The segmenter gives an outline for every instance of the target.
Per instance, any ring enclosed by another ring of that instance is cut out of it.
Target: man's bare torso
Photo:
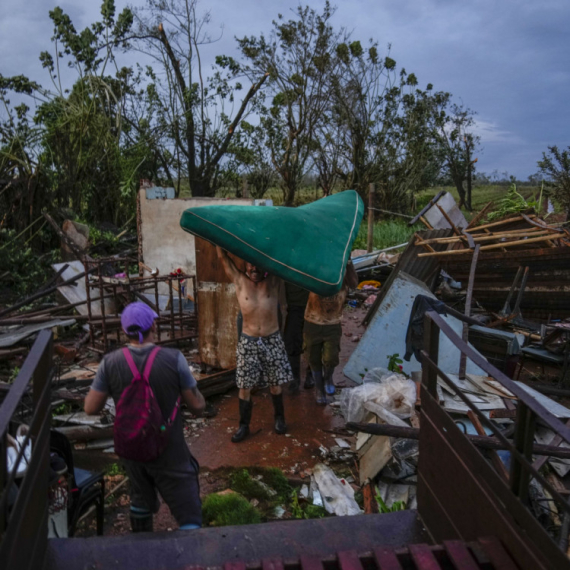
[[[279,279],[274,276],[267,276],[263,281],[253,282],[242,272],[234,281],[238,301],[243,318],[242,330],[246,335],[259,337],[270,335],[278,331],[278,293]]]

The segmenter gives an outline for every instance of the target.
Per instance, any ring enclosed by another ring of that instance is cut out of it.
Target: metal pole
[[[373,241],[374,219],[374,199],[375,191],[374,184],[369,184],[369,196],[368,219],[368,228],[367,247],[367,251],[370,252],[373,250]]]

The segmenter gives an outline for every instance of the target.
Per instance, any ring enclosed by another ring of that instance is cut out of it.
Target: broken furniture
[[[128,257],[112,257],[88,261],[84,261],[86,267],[85,282],[89,331],[92,349],[104,353],[122,343],[122,331],[120,323],[120,315],[124,306],[134,301],[142,301],[149,305],[160,317],[155,321],[157,326],[156,344],[175,344],[197,338],[197,309],[194,300],[196,296],[195,276],[181,273],[140,277],[137,271],[133,272],[131,268],[138,268],[138,261]],[[112,309],[108,313],[107,300],[112,301]],[[97,305],[92,305],[92,298]],[[105,301],[102,305],[100,299]]]
[[[69,482],[68,521],[68,536],[74,536],[79,519],[92,505],[96,506],[97,535],[103,535],[105,496],[104,472],[92,472],[75,467],[71,444],[65,435],[55,429],[50,431],[50,451],[55,452],[64,459],[68,469]]]

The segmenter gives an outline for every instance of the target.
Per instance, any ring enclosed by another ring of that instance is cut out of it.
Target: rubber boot
[[[153,516],[151,512],[146,509],[131,506],[130,515],[131,529],[133,533],[144,532],[153,532]]]
[[[238,429],[232,437],[231,440],[234,444],[240,442],[246,438],[250,434],[249,426],[251,419],[253,403],[251,399],[247,400],[239,399],[239,406],[240,420]]]
[[[288,384],[288,390],[290,394],[296,394],[299,392],[300,384],[300,361],[301,355],[300,354],[296,355],[290,355],[289,360],[291,367],[294,380]]]
[[[304,385],[304,389],[311,389],[315,387],[315,383],[313,377],[310,367],[307,367]]]
[[[277,394],[279,395],[272,394],[272,398],[274,409],[274,414],[275,422],[274,429],[277,434],[285,434],[287,431],[287,427],[285,423],[284,413],[283,396],[282,394]]]
[[[334,395],[336,391],[335,384],[334,386],[333,379],[334,367],[323,367],[323,377],[325,388],[325,392],[329,395]]]
[[[312,373],[316,388],[316,401],[318,405],[325,405],[328,403],[327,398],[325,391],[322,371],[313,371]]]
[[[300,380],[298,377],[294,377],[293,381],[290,382],[288,386],[288,391],[291,395],[295,395],[299,393],[300,385]]]

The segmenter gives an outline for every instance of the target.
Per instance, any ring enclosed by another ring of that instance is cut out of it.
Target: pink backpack
[[[160,348],[154,347],[147,360],[142,376],[135,364],[128,348],[123,348],[123,353],[134,377],[130,384],[123,392],[116,406],[116,416],[114,424],[114,444],[117,455],[126,459],[142,462],[152,461],[160,456],[164,450],[168,441],[170,429],[176,417],[180,403],[180,396],[170,417],[166,422],[149,382],[149,376],[156,356]]]

